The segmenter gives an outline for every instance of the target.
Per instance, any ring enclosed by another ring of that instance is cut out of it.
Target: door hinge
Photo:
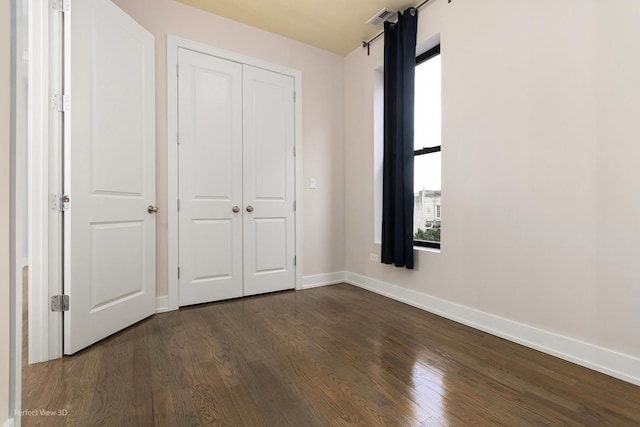
[[[179,64],[176,64],[176,76],[179,77]]]
[[[51,312],[60,312],[69,311],[69,295],[55,295],[51,297]]]
[[[294,144],[293,149],[293,155],[295,158],[296,154],[296,148]]]
[[[180,134],[178,131],[177,136],[177,143],[179,146],[180,142]]]
[[[52,10],[63,13],[68,12],[70,8],[70,0],[51,0],[50,2],[50,6]]]
[[[181,200],[177,199],[177,210],[179,213],[180,209],[180,201]]]
[[[70,105],[70,98],[68,95],[58,94],[52,94],[50,100],[50,109],[60,112],[68,112]]]
[[[297,97],[296,93],[294,90],[293,95],[293,101],[295,104]]]
[[[297,201],[294,200],[293,205],[293,210],[296,211],[297,207]]]
[[[178,276],[178,279],[180,279],[180,267],[178,267],[177,271],[178,275],[177,273]]]
[[[69,209],[70,199],[68,195],[55,194],[50,196],[50,209],[57,212],[64,212]]]
[[[293,262],[295,267],[297,264],[297,256],[294,256]]]

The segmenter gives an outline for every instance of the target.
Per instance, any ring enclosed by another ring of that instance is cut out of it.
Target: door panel
[[[229,278],[234,275],[233,264],[233,221],[226,219],[220,220],[193,220],[192,223],[191,233],[195,255],[194,263],[193,280],[199,282],[211,279]],[[214,258],[210,256],[211,241],[219,241],[220,250]],[[226,248],[221,247],[223,243],[229,244]]]
[[[256,245],[254,249],[255,255],[255,274],[282,272],[286,271],[287,265],[287,259],[286,218],[259,218],[254,220],[254,232]]]
[[[295,249],[294,198],[295,185],[294,180],[294,78],[244,64],[243,117],[243,168],[244,180],[243,195],[245,208],[244,217],[244,296],[295,288],[295,270],[294,261]],[[246,206],[250,206],[254,209],[249,213]]]
[[[143,256],[145,242],[143,221],[92,224],[91,229],[91,297],[90,313],[95,312],[113,304],[137,296],[143,292],[144,264]]]
[[[70,309],[64,316],[64,353],[71,354],[152,314],[155,309],[155,216],[147,212],[147,205],[155,205],[155,130],[154,37],[108,0],[84,0],[75,3],[71,12],[67,48],[65,86],[72,101],[70,111],[65,114],[65,193],[70,196],[70,208],[64,213],[64,288],[70,299]]]
[[[186,305],[238,297],[242,296],[242,212],[234,213],[232,208],[242,204],[242,68],[240,64],[180,48],[178,53],[179,73],[178,90],[180,143],[179,148],[179,258],[180,268],[179,291],[179,305]]]
[[[91,59],[92,67],[89,85],[93,94],[91,107],[93,114],[90,125],[92,145],[91,162],[91,178],[93,194],[111,194],[141,196],[143,192],[144,176],[144,132],[142,117],[144,113],[145,80],[145,44],[136,33],[129,30],[126,25],[114,26],[112,21],[101,19],[94,8],[91,18]],[[111,120],[115,112],[119,122]],[[112,169],[117,164],[117,172]]]

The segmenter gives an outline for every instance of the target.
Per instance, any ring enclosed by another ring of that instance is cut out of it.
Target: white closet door
[[[179,291],[179,305],[186,305],[233,298],[242,296],[242,68],[241,64],[179,48],[178,59],[179,67],[178,90],[179,116],[179,260],[180,268]]]
[[[243,163],[244,183],[243,187],[244,209],[244,296],[295,288],[295,273],[294,258],[295,252],[294,171],[294,79],[289,76],[246,65],[242,68],[244,73],[243,108]]]
[[[69,113],[65,113],[65,191],[70,197],[69,209],[64,213],[64,288],[70,299],[70,310],[64,314],[64,354],[71,354],[152,314],[155,308],[155,215],[148,212],[148,205],[155,205],[155,132],[154,37],[109,0],[83,0],[74,3],[69,14],[71,32],[67,34],[68,73],[65,77],[67,93],[72,100]]]

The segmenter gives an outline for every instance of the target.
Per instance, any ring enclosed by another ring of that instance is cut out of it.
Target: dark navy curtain
[[[382,244],[381,259],[383,263],[413,269],[414,265],[413,249],[414,139],[414,101],[416,54],[417,9],[411,8],[402,13],[398,13],[398,22],[394,24],[385,21],[384,28],[384,146]]]

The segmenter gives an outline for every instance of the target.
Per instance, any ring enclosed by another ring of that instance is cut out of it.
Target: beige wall
[[[9,417],[9,403],[10,335],[9,307],[10,297],[9,234],[10,227],[9,222],[9,197],[10,183],[9,179],[10,161],[10,151],[9,147],[10,137],[10,12],[9,1],[3,1],[0,6],[0,303],[0,425],[4,423]]]
[[[166,295],[167,291],[167,169],[166,34],[178,36],[283,66],[302,71],[303,124],[302,129],[303,223],[304,247],[302,253],[304,259],[303,276],[344,270],[344,148],[343,77],[343,57],[270,33],[260,30],[169,0],[115,0],[114,2],[156,36],[156,98],[157,102],[156,123],[157,145],[157,201],[160,208],[157,233],[157,261],[158,295]],[[318,189],[309,191],[309,177],[318,179]]]
[[[380,253],[380,246],[374,243],[373,75],[382,64],[383,41],[374,43],[370,57],[363,48],[356,49],[345,59],[346,211],[346,267],[349,271],[636,357],[640,355],[640,268],[640,177],[637,172],[640,155],[640,57],[639,2],[632,0],[605,2],[578,0],[539,1],[457,0],[451,3],[437,0],[420,13],[418,39],[420,45],[440,33],[442,46],[443,102],[442,253],[418,252],[418,270],[410,271],[368,261],[370,253]]]
[[[616,0],[604,2],[597,1],[597,41],[595,49],[597,101],[596,108],[597,138],[596,161],[591,172],[595,180],[596,216],[596,285],[594,292],[593,316],[589,325],[608,346],[625,349],[640,357],[640,247],[640,124],[640,55],[640,28],[637,21],[640,16],[640,3],[636,0]]]

